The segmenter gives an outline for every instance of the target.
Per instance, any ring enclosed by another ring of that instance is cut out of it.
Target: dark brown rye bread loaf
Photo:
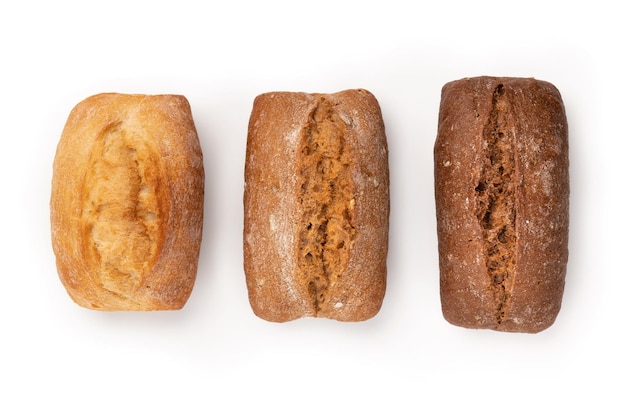
[[[502,331],[536,333],[551,326],[560,310],[568,256],[569,191],[568,132],[564,107],[559,91],[550,83],[533,79],[519,78],[477,77],[449,82],[442,89],[438,131],[434,152],[435,166],[435,189],[439,251],[441,303],[444,317],[452,324],[469,328],[484,328]]]
[[[389,177],[386,136],[378,102],[370,92],[361,89],[329,94],[278,92],[262,94],[255,99],[249,124],[245,171],[244,216],[244,264],[250,303],[255,314],[268,321],[282,322],[304,317],[322,317],[344,321],[361,321],[373,317],[380,309],[385,291],[389,211]]]

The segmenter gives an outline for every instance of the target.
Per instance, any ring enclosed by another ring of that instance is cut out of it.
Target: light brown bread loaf
[[[364,90],[348,90],[333,94],[315,94],[280,92],[262,94],[255,99],[249,124],[245,172],[244,214],[244,262],[250,303],[255,314],[268,321],[282,322],[304,317],[322,317],[344,321],[361,321],[373,317],[380,309],[385,291],[389,211],[389,180],[387,146],[382,116],[378,103],[372,94]]]
[[[550,83],[533,79],[485,77],[478,77],[449,82],[442,90],[438,132],[434,151],[435,167],[435,190],[439,244],[440,284],[443,315],[451,323],[463,327],[492,329],[501,331],[535,333],[552,326],[560,309],[564,286],[568,253],[568,212],[569,190],[568,134],[565,112],[559,91]]]
[[[202,155],[189,104],[184,97],[172,95],[147,96],[143,95],[101,94],[85,99],[73,109],[63,131],[54,160],[50,208],[51,216],[52,242],[60,278],[71,298],[82,307],[101,310],[169,310],[182,308],[191,293],[196,275],[203,220],[204,173]]]

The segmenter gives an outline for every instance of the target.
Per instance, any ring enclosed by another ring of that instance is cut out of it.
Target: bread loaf
[[[333,94],[315,94],[280,92],[262,94],[255,99],[249,124],[245,171],[244,216],[244,263],[250,303],[255,314],[268,321],[282,322],[304,317],[321,317],[345,321],[361,321],[373,317],[380,310],[385,290],[389,211],[389,179],[386,137],[380,108],[374,96],[365,90],[348,90]]]
[[[564,107],[559,91],[550,83],[533,79],[486,77],[478,77],[449,82],[442,89],[438,132],[434,151],[435,169],[435,189],[439,254],[441,300],[444,317],[452,324],[469,328],[484,328],[502,331],[534,333],[544,330],[553,324],[560,309],[564,286],[568,253],[568,211],[569,191],[568,132]]]
[[[202,155],[189,104],[184,97],[172,95],[147,96],[143,95],[101,94],[85,99],[73,109],[62,133],[54,161],[50,208],[51,214],[52,243],[60,278],[71,298],[82,307],[101,310],[169,310],[182,308],[190,295],[195,280],[202,231],[204,175]]]

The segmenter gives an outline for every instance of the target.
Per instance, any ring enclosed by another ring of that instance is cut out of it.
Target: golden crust
[[[443,87],[438,132],[434,153],[441,298],[444,317],[453,324],[470,328],[484,328],[502,331],[536,333],[552,325],[560,309],[566,273],[569,211],[568,141],[565,111],[559,92],[552,84],[534,79],[487,77],[477,77],[450,82]]]
[[[107,93],[90,97],[78,104],[70,114],[58,145],[53,167],[52,191],[50,199],[52,243],[60,279],[73,300],[83,307],[101,310],[170,310],[182,308],[190,295],[195,279],[201,239],[203,216],[204,172],[201,151],[189,104],[183,96],[167,95],[148,96]]]
[[[249,124],[245,173],[244,214],[244,262],[250,303],[255,314],[268,321],[282,322],[304,317],[323,317],[344,321],[361,321],[373,317],[380,309],[385,291],[389,208],[389,178],[386,136],[379,106],[372,94],[364,90],[348,90],[333,94],[315,94],[280,92],[262,94],[255,99]]]

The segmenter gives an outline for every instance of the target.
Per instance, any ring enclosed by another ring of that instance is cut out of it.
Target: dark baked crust
[[[245,173],[244,214],[244,264],[250,303],[255,314],[268,321],[282,322],[304,317],[323,317],[344,321],[361,321],[372,317],[380,310],[385,290],[389,207],[389,180],[386,137],[380,109],[374,95],[364,90],[348,90],[333,94],[317,94],[278,92],[262,94],[255,99],[249,123]]]
[[[450,323],[469,328],[485,328],[503,331],[536,333],[552,325],[560,309],[568,258],[569,188],[568,133],[564,107],[559,91],[550,83],[533,79],[486,77],[477,77],[454,81],[445,85],[442,90],[438,132],[434,151],[435,169],[435,189],[439,251],[441,301],[444,316]]]

